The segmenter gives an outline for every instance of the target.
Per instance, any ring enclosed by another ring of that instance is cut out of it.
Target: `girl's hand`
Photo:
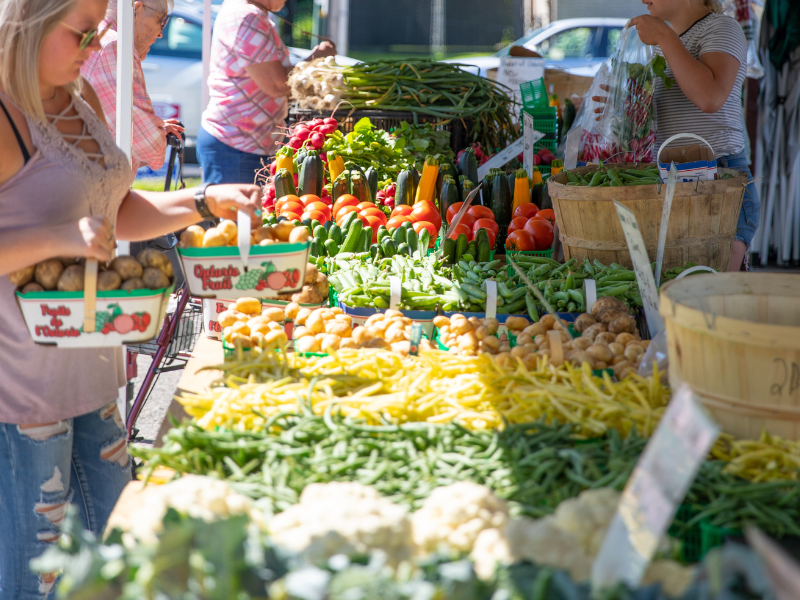
[[[88,259],[96,259],[101,262],[106,262],[112,259],[114,250],[116,246],[110,224],[105,217],[96,216],[83,218],[78,221],[56,226],[53,238],[61,241],[57,256],[84,257]]]
[[[594,109],[594,113],[601,115],[603,114],[605,107],[604,105],[608,102],[608,96],[592,96],[591,99],[592,101],[603,104],[603,106],[600,106]],[[603,84],[599,84],[602,91],[609,92],[610,90],[610,86]],[[601,116],[596,117],[596,121],[600,121]]]
[[[236,220],[238,210],[242,210],[250,215],[253,227],[260,226],[261,221],[260,199],[262,191],[257,185],[237,184],[220,184],[209,186],[206,190],[206,202],[210,211],[218,218]]]
[[[662,19],[648,15],[640,15],[630,20],[625,27],[635,27],[639,37],[644,44],[651,45],[662,45],[664,41],[677,35]]]

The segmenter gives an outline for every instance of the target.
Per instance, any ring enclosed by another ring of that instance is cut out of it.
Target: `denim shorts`
[[[266,162],[267,156],[247,153],[226,145],[215,138],[201,127],[197,140],[197,154],[199,163],[203,170],[203,182],[216,184],[235,183],[253,184],[255,180],[255,173],[262,168],[262,159]]]
[[[749,248],[759,223],[760,217],[760,201],[748,163],[748,157],[744,151],[723,157],[717,158],[717,165],[721,168],[729,168],[746,172],[748,184],[745,191],[743,202],[738,219],[735,239],[744,242]]]

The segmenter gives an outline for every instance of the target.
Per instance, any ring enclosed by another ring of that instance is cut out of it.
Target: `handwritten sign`
[[[638,587],[645,571],[697,472],[719,433],[718,427],[697,403],[690,388],[684,383],[674,395],[654,434],[648,443],[623,493],[615,515],[605,537],[592,571],[592,588],[596,593],[622,582],[634,589]]]
[[[496,154],[478,169],[478,177],[481,181],[485,175],[489,173],[490,169],[502,167],[523,152],[524,146],[524,137],[521,137],[504,149]]]
[[[659,312],[659,299],[654,278],[646,248],[634,212],[615,200],[615,205],[626,240],[633,265],[647,320],[651,338],[653,338],[665,328],[663,318]]]
[[[523,138],[524,142],[523,153],[523,167],[527,172],[529,177],[532,177],[534,164],[533,165],[534,144],[544,137],[544,134],[534,129],[534,121],[532,116],[525,111],[523,114]]]
[[[660,225],[657,252],[655,275],[655,283],[657,287],[660,282],[662,266],[668,226],[672,203],[678,176],[677,169],[673,161],[670,167],[664,203],[662,210],[662,217]]]
[[[523,104],[519,85],[545,77],[545,61],[541,58],[503,56],[501,60],[497,76],[497,82],[505,85],[510,88],[509,95],[512,95],[517,104],[514,105],[515,114],[518,114],[519,108]]]

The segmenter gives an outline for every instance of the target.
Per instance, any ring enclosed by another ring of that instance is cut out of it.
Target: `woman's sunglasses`
[[[93,30],[86,32],[82,32],[63,21],[60,23],[81,37],[79,46],[82,51],[95,39],[100,40],[107,32],[109,28],[108,26],[101,31],[100,30],[99,26]]]

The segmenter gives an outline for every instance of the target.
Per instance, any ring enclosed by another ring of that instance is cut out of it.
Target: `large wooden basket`
[[[769,273],[723,273],[692,276],[670,282],[661,289],[660,311],[665,320],[669,353],[670,384],[674,387],[686,381],[726,432],[740,438],[757,439],[763,430],[790,440],[800,440],[800,276]]]
[[[591,260],[597,259],[605,264],[616,262],[632,268],[630,256],[613,200],[617,200],[634,212],[651,260],[655,262],[657,245],[666,185],[605,187],[568,186],[566,172],[549,178],[548,187],[559,230],[559,238],[563,245],[565,259],[587,257]],[[677,184],[671,210],[663,263],[664,270],[684,264],[689,261],[723,271],[728,269],[740,209],[747,181],[744,172],[728,169],[719,169],[719,174],[732,174],[733,178]],[[576,169],[577,174],[593,173],[598,167],[593,166]],[[649,165],[623,164],[613,167],[632,168],[644,168]]]

